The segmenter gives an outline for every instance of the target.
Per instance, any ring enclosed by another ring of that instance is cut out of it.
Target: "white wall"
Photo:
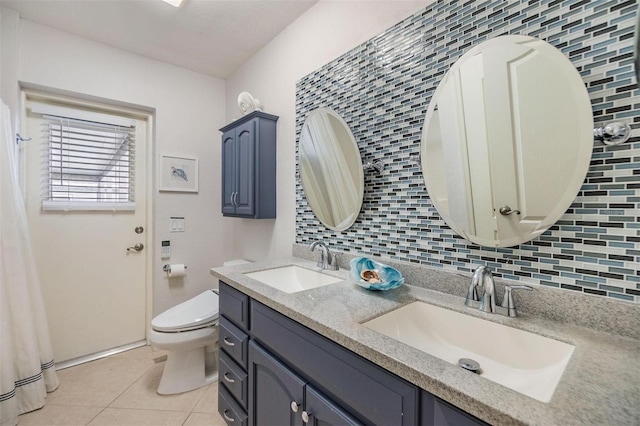
[[[196,156],[200,162],[200,186],[198,195],[155,193],[155,240],[157,253],[153,270],[155,314],[211,286],[213,282],[207,270],[230,258],[243,257],[254,260],[290,255],[295,236],[295,83],[302,77],[427,5],[429,0],[414,1],[321,1],[279,35],[228,79],[226,91],[224,81],[156,61],[67,33],[17,18],[15,12],[3,8],[2,44],[19,45],[17,52],[2,52],[2,94],[17,86],[17,81],[145,107],[155,110],[155,154],[164,153]],[[236,102],[237,94],[246,90],[262,100],[266,111],[280,116],[278,127],[278,218],[274,220],[251,220],[222,217],[220,213],[220,152],[218,128],[241,116]],[[162,239],[171,239],[173,261],[189,264],[189,273],[183,284],[171,286],[160,269],[159,244]],[[186,216],[186,233],[168,233],[168,217]],[[9,64],[8,57],[19,62],[19,68]],[[5,80],[5,69],[10,76]]]
[[[233,241],[233,256],[256,260],[272,257],[289,257],[295,237],[295,84],[299,79],[428,5],[432,0],[416,1],[320,1],[286,29],[226,80],[226,119],[231,121],[242,116],[237,104],[237,95],[246,90],[262,102],[265,112],[278,115],[277,192],[277,219],[261,221],[225,218],[225,241]]]
[[[154,315],[217,284],[209,274],[210,267],[222,264],[227,257],[220,237],[223,233],[220,209],[220,152],[218,128],[224,125],[224,81],[150,59],[25,20],[20,20],[18,79],[23,82],[141,106],[155,111],[154,165],[159,154],[192,156],[199,159],[199,194],[154,192],[155,204],[155,252],[153,273],[154,285]],[[170,283],[161,269],[159,250],[160,240],[171,239],[173,263],[186,263],[189,267],[186,279]],[[169,216],[185,216],[186,228],[184,233],[169,233]]]

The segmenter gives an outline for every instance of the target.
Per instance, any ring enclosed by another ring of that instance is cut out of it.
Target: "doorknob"
[[[132,249],[138,252],[142,251],[144,249],[144,245],[142,243],[138,243],[131,247],[129,247],[127,248],[127,252],[130,252]]]
[[[506,205],[499,208],[499,213],[502,215],[510,215],[514,213],[518,215],[522,214],[521,213],[519,210],[515,210],[511,209],[512,208],[507,205]]]

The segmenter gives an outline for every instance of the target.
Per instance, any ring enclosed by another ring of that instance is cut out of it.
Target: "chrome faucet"
[[[320,257],[317,266],[322,269],[335,271],[339,270],[337,254],[331,253],[328,247],[324,242],[320,241],[315,241],[309,247],[310,251],[314,251],[317,246],[321,248]]]
[[[512,294],[512,290],[517,289],[522,289],[532,291],[532,287],[524,285],[505,285],[505,289],[501,305],[497,306],[496,290],[495,285],[491,271],[486,266],[481,266],[476,269],[473,275],[467,294],[465,302],[466,306],[478,309],[488,313],[496,313],[507,316],[514,317],[518,316]]]

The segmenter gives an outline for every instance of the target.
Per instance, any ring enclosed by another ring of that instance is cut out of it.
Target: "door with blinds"
[[[147,207],[146,186],[147,122],[139,117],[102,112],[75,105],[56,105],[28,98],[26,104],[26,130],[31,139],[24,147],[26,174],[25,184],[28,216],[32,242],[44,295],[56,363],[72,364],[77,360],[107,351],[143,343],[145,339],[146,305]]]

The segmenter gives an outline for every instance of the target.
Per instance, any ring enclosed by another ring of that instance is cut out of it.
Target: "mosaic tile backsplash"
[[[509,279],[640,303],[640,95],[634,74],[633,53],[637,1],[607,0],[549,0],[540,1],[438,1],[300,80],[296,88],[296,123],[297,139],[308,112],[319,107],[330,107],[340,114],[350,126],[364,159],[384,159],[386,168],[382,175],[365,174],[365,191],[363,205],[356,223],[344,232],[330,231],[318,221],[308,205],[297,173],[296,243],[306,243],[325,238],[336,250],[382,256],[457,271],[470,272],[480,265],[488,265],[496,275]],[[581,73],[590,96],[596,126],[616,120],[632,124],[632,138],[623,145],[611,146],[595,143],[589,172],[580,192],[566,214],[543,235],[525,244],[508,248],[486,248],[471,243],[456,235],[441,218],[429,200],[419,167],[409,157],[419,155],[423,121],[430,99],[443,75],[460,56],[471,47],[491,38],[507,34],[521,34],[541,38],[561,50]]]

